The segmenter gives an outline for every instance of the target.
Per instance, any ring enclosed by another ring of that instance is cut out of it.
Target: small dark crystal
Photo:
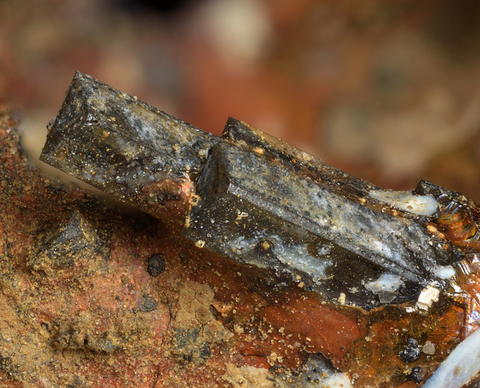
[[[158,303],[157,302],[153,297],[149,296],[144,296],[140,298],[139,303],[139,310],[143,312],[150,312],[154,311],[157,307]]]
[[[418,341],[413,338],[408,338],[407,343],[404,349],[400,352],[399,353],[400,358],[405,362],[411,362],[416,361],[420,358],[421,352],[418,346]]]
[[[424,376],[421,367],[414,367],[408,376],[408,380],[411,380],[418,384],[419,383],[421,382]]]
[[[212,353],[209,345],[207,342],[203,342],[201,346],[199,352],[201,358],[206,359],[210,357]]]
[[[163,254],[156,253],[151,256],[148,260],[147,265],[147,271],[151,277],[156,277],[165,271],[166,265],[166,263],[165,258]]]

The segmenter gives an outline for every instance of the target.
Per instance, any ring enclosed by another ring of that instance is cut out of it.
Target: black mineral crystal
[[[56,118],[51,122],[42,160],[167,222],[181,222],[184,233],[199,249],[209,249],[242,265],[257,268],[259,277],[275,275],[283,282],[313,291],[336,303],[357,306],[367,310],[384,305],[413,302],[418,309],[427,309],[450,284],[456,262],[462,259],[464,252],[435,230],[434,226],[446,205],[444,199],[456,194],[427,182],[421,182],[416,190],[401,192],[386,190],[352,176],[243,122],[229,118],[222,136],[218,137],[202,131],[84,74],[77,72]],[[148,272],[154,277],[164,269],[164,262],[152,258],[148,263]]]

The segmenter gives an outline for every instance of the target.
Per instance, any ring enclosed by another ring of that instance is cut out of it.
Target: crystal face
[[[240,121],[230,118],[221,137],[213,136],[112,88],[84,74],[77,73],[57,116],[50,124],[47,142],[42,153],[42,160],[167,222],[183,228],[183,233],[198,249],[211,251],[242,266],[246,272],[254,271],[260,288],[267,287],[268,292],[284,293],[293,288],[313,300],[331,304],[333,309],[327,314],[356,315],[369,327],[369,332],[350,332],[351,340],[339,353],[325,351],[324,356],[333,363],[330,375],[338,374],[352,384],[363,379],[355,371],[355,359],[366,364],[366,349],[376,341],[393,341],[398,348],[396,362],[404,366],[407,380],[424,383],[433,368],[426,366],[431,358],[437,365],[441,360],[425,351],[437,327],[422,332],[414,322],[427,315],[441,323],[464,319],[468,322],[459,338],[475,330],[478,320],[478,259],[480,235],[478,231],[479,206],[462,195],[422,180],[414,190],[403,192],[385,190],[348,174]],[[395,321],[389,314],[396,310],[410,333],[391,340],[374,316],[384,314],[385,322]],[[456,387],[473,381],[480,367],[475,364],[449,386]],[[280,314],[277,320],[286,326],[286,319]],[[450,370],[443,363],[438,373]],[[448,364],[458,365],[448,357]],[[459,346],[458,355],[466,347]]]

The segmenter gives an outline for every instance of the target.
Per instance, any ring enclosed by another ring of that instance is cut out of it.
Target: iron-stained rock
[[[59,225],[58,229],[48,233],[40,239],[36,253],[32,257],[27,263],[29,267],[36,271],[42,271],[48,275],[52,275],[55,271],[69,269],[73,267],[76,262],[84,261],[91,263],[95,261],[95,254],[101,251],[103,247],[103,243],[98,236],[96,231],[79,211],[75,210],[69,219],[65,224]]]

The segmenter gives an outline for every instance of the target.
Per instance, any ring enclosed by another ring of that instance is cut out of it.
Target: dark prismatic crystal
[[[147,271],[151,277],[156,277],[158,276],[165,271],[166,263],[164,255],[157,253],[155,254],[154,254],[148,259],[147,264]]]
[[[417,191],[397,192],[382,189],[346,173],[246,124],[230,118],[221,137],[213,136],[145,104],[86,75],[77,72],[59,113],[50,125],[48,139],[42,154],[42,160],[166,221],[175,220],[184,224],[184,235],[193,241],[197,247],[212,250],[243,265],[259,268],[259,276],[270,277],[272,272],[284,281],[314,291],[328,299],[367,310],[384,305],[418,301],[417,306],[426,309],[434,302],[438,292],[448,286],[454,272],[453,264],[462,259],[464,253],[453,244],[426,227],[438,217],[441,205],[437,200],[440,195],[453,195],[449,190],[422,192],[426,185],[431,188],[436,185],[422,183]],[[153,277],[158,271],[148,263]]]
[[[156,217],[184,216],[186,201],[190,188],[188,179],[197,175],[202,167],[206,150],[219,140],[216,137],[195,128],[128,95],[110,87],[86,75],[77,72],[68,91],[64,102],[57,116],[49,125],[49,133],[42,157],[43,161],[63,170],[71,175],[127,202],[132,203]]]

